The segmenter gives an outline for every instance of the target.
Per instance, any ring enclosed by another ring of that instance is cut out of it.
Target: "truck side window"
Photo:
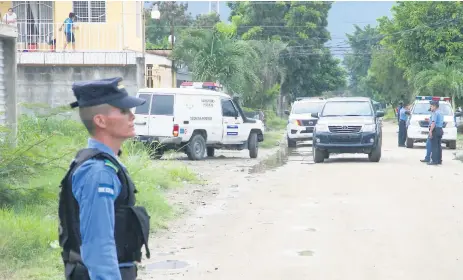
[[[231,100],[226,100],[226,99],[221,101],[222,107],[223,116],[226,117],[234,117],[237,115],[236,110]]]
[[[146,100],[146,101],[143,105],[136,107],[135,112],[135,114],[142,115],[148,115],[149,113],[150,104],[150,100],[151,94],[141,94],[140,93],[139,98]]]
[[[151,115],[165,115],[169,116],[173,115],[174,107],[174,96],[172,95],[160,95],[154,94],[152,98]]]

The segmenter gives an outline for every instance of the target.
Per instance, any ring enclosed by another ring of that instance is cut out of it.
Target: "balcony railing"
[[[64,46],[66,42],[65,25],[60,32],[61,23],[45,23],[23,22],[17,22],[18,32],[17,45],[18,51],[29,52],[59,52],[64,50]],[[104,23],[100,24],[90,23],[78,23],[74,25],[79,28],[73,30],[76,51],[122,51],[124,48],[124,39],[123,28],[121,24],[116,24]],[[65,51],[72,51],[72,44],[68,43]]]

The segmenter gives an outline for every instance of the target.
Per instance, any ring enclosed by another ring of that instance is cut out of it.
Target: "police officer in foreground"
[[[431,141],[431,147],[432,153],[431,158],[431,162],[428,163],[428,165],[435,165],[442,164],[442,145],[441,147],[443,132],[443,123],[444,119],[442,114],[439,109],[439,102],[435,100],[430,101],[431,106],[432,116],[432,120],[429,134],[429,138]]]
[[[407,107],[402,107],[399,112],[399,127],[398,142],[398,146],[401,147],[405,147],[406,137],[406,124],[408,117],[409,112]]]
[[[88,279],[109,280],[135,280],[137,275],[136,263],[141,261],[141,249],[144,244],[147,258],[149,258],[148,240],[149,228],[149,217],[144,208],[135,205],[135,187],[125,167],[118,159],[123,142],[134,136],[134,116],[130,109],[144,104],[145,100],[130,96],[121,83],[122,78],[114,78],[93,81],[75,82],[72,88],[77,101],[71,104],[73,108],[78,107],[80,117],[90,135],[87,148],[78,152],[62,182],[59,201],[59,215],[60,221],[59,238],[65,270],[65,279],[84,280]]]

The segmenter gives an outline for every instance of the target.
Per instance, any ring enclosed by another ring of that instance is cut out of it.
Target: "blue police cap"
[[[438,107],[439,105],[439,101],[437,100],[431,100],[430,103],[430,105],[433,105]]]
[[[108,104],[115,107],[123,109],[128,109],[143,105],[146,101],[140,98],[130,96],[124,87],[121,83],[122,79],[121,77],[103,79],[99,80],[83,81],[76,82],[71,86],[77,101],[70,104],[71,108],[80,107],[87,107]]]

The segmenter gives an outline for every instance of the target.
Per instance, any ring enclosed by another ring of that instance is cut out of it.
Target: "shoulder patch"
[[[114,169],[116,172],[117,174],[118,170],[118,167],[113,164],[110,160],[105,159],[104,161],[105,165],[110,167]]]

